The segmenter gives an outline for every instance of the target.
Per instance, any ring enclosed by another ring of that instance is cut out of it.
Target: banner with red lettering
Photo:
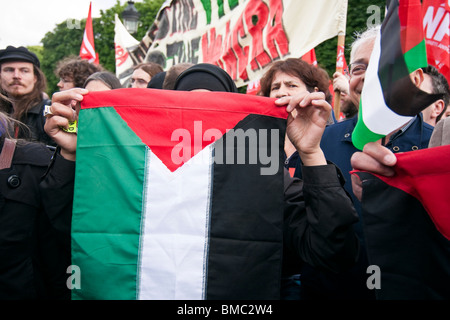
[[[181,62],[201,63],[205,62],[217,64],[230,74],[239,87],[260,77],[272,61],[292,57],[301,57],[322,42],[338,35],[339,32],[345,32],[347,9],[347,0],[214,0],[209,1],[195,0],[173,0],[165,2],[158,14],[154,24],[141,42],[149,46],[147,56],[156,52],[162,53],[166,60],[166,68]]]
[[[450,29],[450,0],[424,0],[422,5],[423,9],[423,22],[427,51],[428,63],[436,67],[447,79],[450,84],[450,55],[449,51],[450,47],[449,37]]]

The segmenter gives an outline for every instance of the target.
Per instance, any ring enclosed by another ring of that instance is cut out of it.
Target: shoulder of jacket
[[[50,162],[53,155],[53,151],[49,147],[45,145],[40,143],[18,142],[16,148],[14,155],[13,162],[16,164],[28,164],[40,166],[48,166]]]

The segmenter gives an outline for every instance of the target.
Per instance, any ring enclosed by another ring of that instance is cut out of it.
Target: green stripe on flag
[[[362,150],[365,144],[369,142],[377,141],[383,138],[385,135],[375,133],[370,130],[366,125],[363,120],[362,99],[361,97],[360,103],[357,123],[352,133],[352,143],[357,149]]]
[[[426,50],[426,43],[424,38],[423,40],[414,47],[406,52],[404,55],[405,62],[410,73],[420,68],[428,66]]]
[[[146,147],[112,107],[81,110],[79,120],[74,202],[72,225],[72,264],[80,267],[81,279],[81,288],[72,290],[72,299],[136,299],[138,259],[141,225],[141,219]]]

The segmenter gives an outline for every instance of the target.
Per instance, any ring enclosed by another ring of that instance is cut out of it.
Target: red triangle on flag
[[[259,96],[235,93],[221,92],[191,92],[142,88],[128,88],[102,92],[92,92],[85,96],[82,103],[82,109],[101,107],[114,107],[116,111],[127,124],[164,164],[169,170],[173,172],[206,147],[220,138],[240,121],[251,114],[263,115],[286,119],[288,115],[285,108],[276,106],[274,102],[276,99]],[[172,154],[180,144],[190,150],[190,154],[183,155],[183,163],[175,163],[172,158]]]

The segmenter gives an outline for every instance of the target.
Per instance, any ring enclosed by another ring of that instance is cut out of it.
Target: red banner
[[[450,84],[450,56],[449,52],[450,44],[449,40],[450,20],[450,2],[447,0],[424,0],[422,5],[423,11],[423,24],[426,42],[428,62],[431,65],[435,66],[447,79]]]

